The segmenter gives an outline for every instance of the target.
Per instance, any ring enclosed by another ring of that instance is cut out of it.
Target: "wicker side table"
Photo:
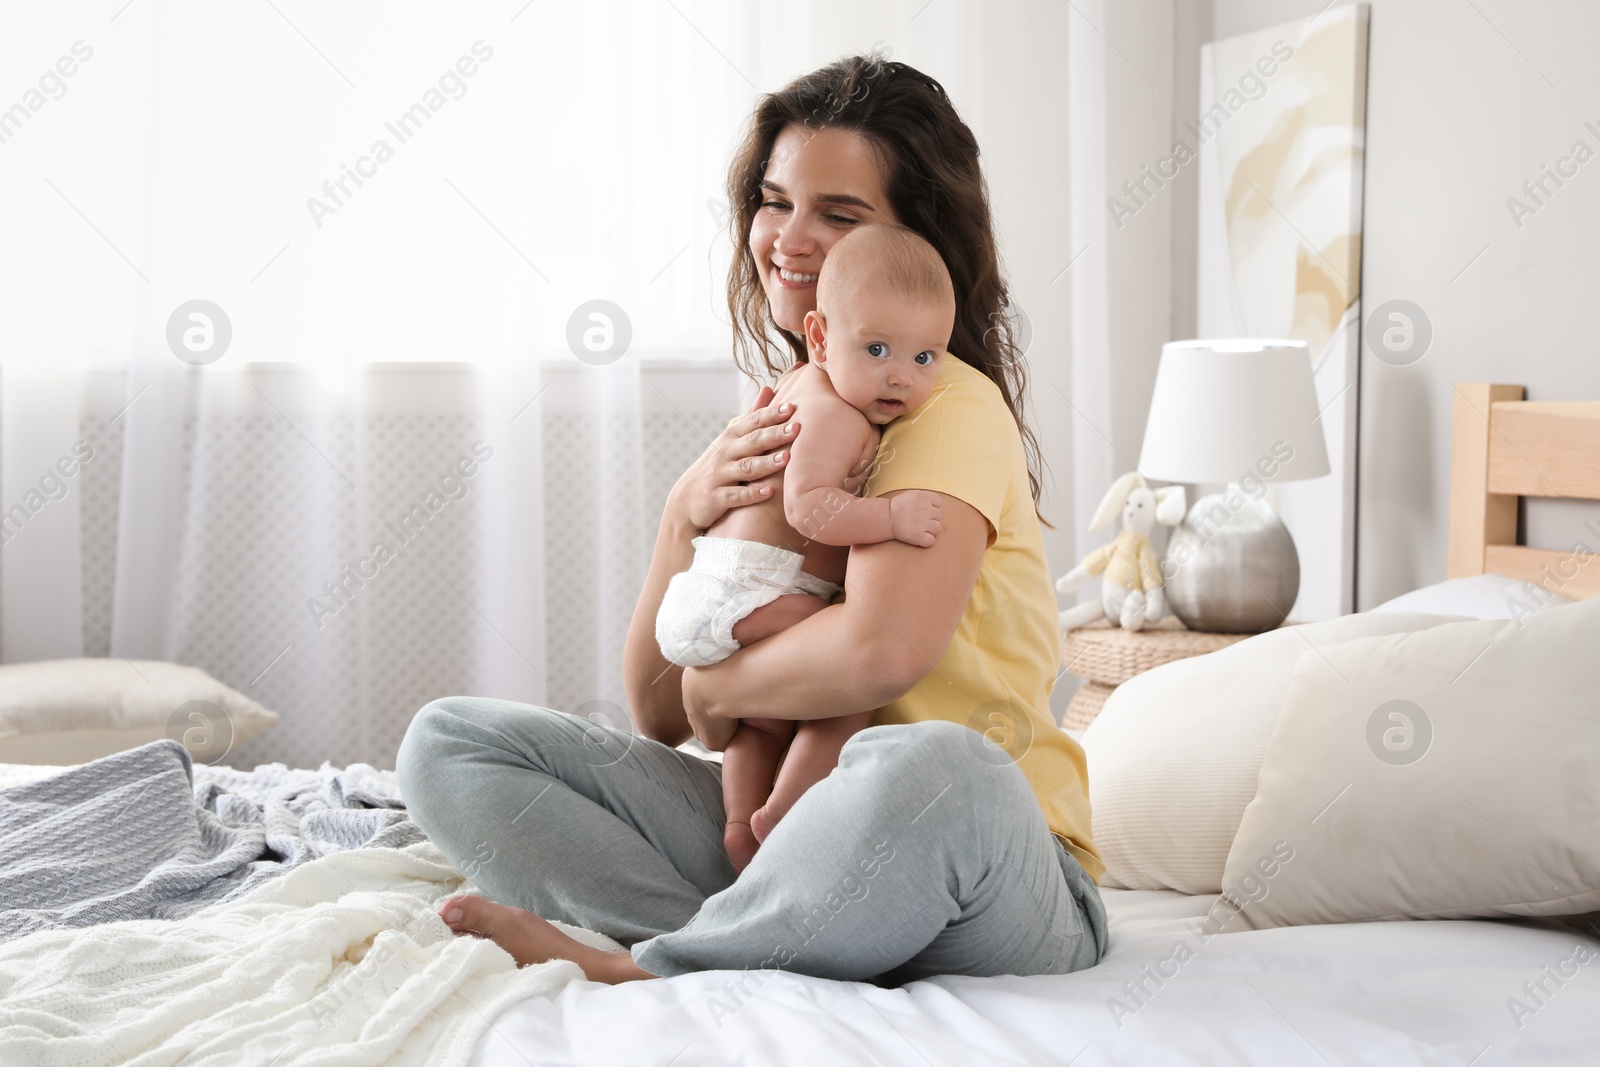
[[[1091,723],[1115,687],[1143,672],[1163,664],[1215,651],[1254,635],[1246,634],[1226,634],[1188,631],[1176,617],[1168,615],[1158,623],[1141,631],[1130,632],[1102,620],[1063,634],[1063,663],[1067,671],[1086,679],[1069,704],[1063,724],[1068,729],[1082,729]]]

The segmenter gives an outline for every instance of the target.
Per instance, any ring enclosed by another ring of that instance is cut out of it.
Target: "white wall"
[[[1373,0],[1370,32],[1363,277],[1364,315],[1393,298],[1420,305],[1433,327],[1432,345],[1420,361],[1402,368],[1385,364],[1364,347],[1360,385],[1357,572],[1357,610],[1444,577],[1453,381],[1523,383],[1532,400],[1600,399],[1600,346],[1593,336],[1591,308],[1600,290],[1600,132],[1600,97],[1600,67],[1593,62],[1593,44],[1600,39],[1600,6],[1589,0],[1543,0],[1535,5],[1499,0]],[[1242,33],[1321,11],[1323,0],[1211,0],[1210,39]],[[1585,520],[1600,519],[1600,504],[1531,500],[1524,506],[1528,543],[1550,548],[1570,548]],[[1518,227],[1506,203],[1582,139],[1597,154]],[[1192,300],[1192,277],[1180,263],[1178,281],[1184,300]]]
[[[1109,223],[1108,285],[1113,407],[1107,429],[1119,453],[1118,475],[1137,464],[1162,344],[1172,338],[1173,255],[1172,236],[1179,186],[1169,183],[1119,228]],[[1142,178],[1141,170],[1171,153],[1173,110],[1181,66],[1175,67],[1176,4],[1170,0],[1107,3],[1104,32],[1112,47],[1106,63],[1114,119],[1107,122],[1107,196],[1120,195],[1123,182]],[[1097,498],[1109,485],[1089,487]]]

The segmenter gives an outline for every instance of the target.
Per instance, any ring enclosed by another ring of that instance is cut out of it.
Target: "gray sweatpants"
[[[459,697],[431,702],[413,720],[396,760],[401,790],[413,817],[443,853],[493,899],[606,934],[629,947],[638,966],[659,976],[711,969],[774,968],[821,977],[895,983],[932,975],[1060,974],[1097,965],[1109,948],[1106,914],[1096,884],[1050,833],[1022,771],[968,727],[943,721],[867,728],[845,744],[836,770],[808,791],[779,824],[738,880],[723,848],[724,814],[719,765],[656,742],[549,709],[497,700]]]

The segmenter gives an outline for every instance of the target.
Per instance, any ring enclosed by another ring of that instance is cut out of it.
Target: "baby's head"
[[[931,396],[940,366],[954,327],[955,303],[950,275],[940,255],[927,241],[904,224],[872,223],[849,232],[832,246],[819,272],[816,310],[806,313],[805,328],[810,362],[828,374],[835,392],[879,426],[918,409]]]

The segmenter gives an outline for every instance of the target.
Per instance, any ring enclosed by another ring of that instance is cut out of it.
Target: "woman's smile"
[[[759,184],[761,202],[751,221],[746,243],[755,264],[767,264],[761,276],[774,324],[797,337],[803,332],[805,314],[814,309],[817,280],[828,250],[840,238],[862,222],[895,220],[883,189],[883,168],[878,152],[862,133],[833,126],[810,132],[790,123],[776,135]]]
[[[814,288],[819,274],[813,273],[809,274],[791,271],[779,266],[776,270],[779,287],[786,289],[799,289]]]

